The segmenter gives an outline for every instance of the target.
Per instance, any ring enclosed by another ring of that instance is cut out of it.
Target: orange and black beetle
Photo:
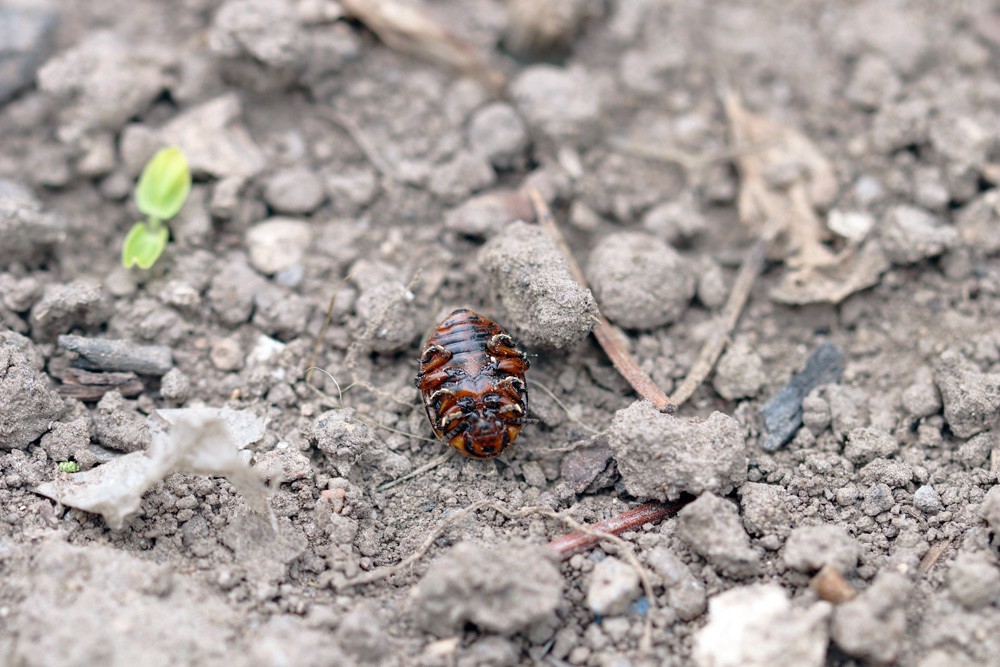
[[[468,309],[458,309],[444,319],[431,334],[423,351],[415,384],[421,394],[427,414],[436,435],[467,456],[480,459],[492,458],[504,451],[516,438],[527,419],[527,390],[524,375],[529,366],[526,355],[517,348],[508,334],[495,322]]]

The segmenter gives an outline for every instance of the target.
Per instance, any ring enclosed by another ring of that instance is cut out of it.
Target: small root
[[[335,589],[339,591],[384,580],[404,570],[419,561],[430,549],[447,527],[467,517],[481,509],[491,509],[511,519],[540,515],[559,521],[578,534],[588,535],[595,544],[602,541],[613,543],[637,573],[650,608],[645,615],[643,633],[640,643],[640,651],[647,655],[652,649],[652,616],[657,603],[651,579],[629,543],[612,533],[603,531],[598,528],[615,521],[624,526],[616,529],[619,533],[629,527],[635,527],[647,521],[636,524],[634,520],[638,510],[654,505],[661,505],[676,510],[683,502],[669,504],[651,503],[588,527],[565,515],[546,508],[534,506],[512,510],[493,500],[480,500],[444,519],[425,539],[423,543],[409,556],[396,564],[375,569],[348,580],[334,584]],[[553,544],[564,538],[560,538],[548,544],[560,558],[564,555]],[[634,518],[624,522],[619,518],[628,515]]]
[[[384,483],[376,489],[380,493],[388,490],[399,484],[424,474],[434,469],[450,460],[457,451],[450,447],[448,451],[436,458],[412,471],[398,478]]]
[[[535,380],[528,379],[528,383],[538,387],[556,403],[565,413],[570,420],[592,435],[597,435],[599,431],[583,422],[569,411],[568,407],[545,385]]]

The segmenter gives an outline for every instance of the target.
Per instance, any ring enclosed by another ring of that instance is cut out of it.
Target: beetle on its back
[[[468,309],[458,309],[444,319],[432,333],[423,351],[415,384],[420,391],[429,420],[436,435],[467,456],[482,459],[494,458],[512,443],[527,420],[527,393],[524,375],[529,365],[524,353],[517,349],[509,335],[495,322]]]

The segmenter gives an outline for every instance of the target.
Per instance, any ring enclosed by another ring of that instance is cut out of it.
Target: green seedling
[[[165,222],[176,215],[183,205],[190,191],[192,180],[187,160],[182,151],[175,146],[160,150],[146,165],[140,177],[136,191],[136,203],[139,210],[148,218],[134,224],[122,245],[122,261],[126,269],[135,266],[145,270],[151,268],[162,253],[169,239],[169,231]]]
[[[75,473],[80,471],[80,464],[74,461],[63,461],[58,463],[58,468],[60,472],[67,473]]]

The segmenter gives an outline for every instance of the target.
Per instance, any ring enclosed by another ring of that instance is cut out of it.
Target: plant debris
[[[126,519],[138,510],[143,496],[148,489],[171,473],[180,472],[226,477],[243,496],[251,510],[266,515],[270,515],[262,477],[240,458],[238,449],[258,440],[264,433],[265,421],[247,412],[209,408],[188,408],[156,411],[159,420],[151,418],[152,442],[147,452],[136,452],[118,457],[96,468],[41,484],[34,491],[68,506],[102,515],[112,529],[121,529]]]

